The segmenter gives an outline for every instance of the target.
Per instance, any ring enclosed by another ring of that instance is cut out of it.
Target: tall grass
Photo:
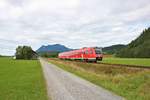
[[[150,70],[139,69],[131,68],[118,67],[114,66],[105,65],[88,63],[76,62],[66,61],[54,60],[50,60],[51,63],[55,64],[61,68],[77,75],[93,83],[103,87],[119,95],[124,97],[128,100],[150,100],[150,93],[149,95],[150,87]]]

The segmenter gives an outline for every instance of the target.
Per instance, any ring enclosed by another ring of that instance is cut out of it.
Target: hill
[[[37,50],[36,51],[37,53],[42,56],[48,57],[52,56],[50,57],[56,57],[56,55],[60,52],[69,51],[74,49],[71,49],[63,45],[59,44],[55,44],[53,45],[42,46]],[[119,44],[117,45],[113,45],[108,47],[104,47],[103,50],[104,53],[107,54],[115,54],[119,51],[121,50],[119,49],[125,48],[125,45]]]
[[[45,45],[41,46],[38,50],[35,51],[39,53],[40,52],[62,52],[72,50],[72,49],[66,47],[66,46],[58,44],[53,44],[55,45],[51,45],[43,46]]]
[[[66,47],[66,46],[58,44],[56,44],[52,45],[42,46],[37,50],[36,51],[38,54],[39,55],[43,57],[57,57],[59,52],[69,51],[73,49],[71,49]]]
[[[106,54],[115,54],[121,50],[122,49],[126,47],[126,45],[119,44],[117,45],[113,45],[108,47],[104,47],[103,49],[103,53]]]
[[[117,54],[118,57],[128,57],[132,58],[130,57],[135,58],[150,58],[150,26],[149,28],[144,30],[138,38],[134,40],[130,43],[128,44],[126,48],[123,49],[119,52]]]

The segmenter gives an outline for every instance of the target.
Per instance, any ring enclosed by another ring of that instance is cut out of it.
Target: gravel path
[[[52,64],[42,59],[40,59],[40,60],[43,70],[47,85],[48,96],[53,100],[122,100],[124,99],[106,90],[91,83],[72,74],[63,70]]]

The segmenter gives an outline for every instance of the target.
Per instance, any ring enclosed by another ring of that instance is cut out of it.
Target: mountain
[[[150,26],[149,28],[144,30],[138,38],[132,41],[132,42],[127,45],[127,47],[126,47],[119,52],[117,54],[118,57],[126,57],[141,58],[150,58]]]
[[[119,45],[114,45],[107,47],[102,48],[104,54],[115,54],[121,50],[122,49],[126,47],[126,45],[118,44]]]
[[[51,45],[43,46],[45,45],[41,46],[38,50],[35,51],[40,54],[46,54],[44,53],[49,54],[55,54],[61,52],[73,50],[74,49],[71,49],[63,45],[59,44],[53,44],[55,45]],[[121,49],[125,47],[125,45],[117,44],[119,45],[113,45],[108,47],[104,47],[103,50],[104,53],[107,54],[114,54],[120,50]]]
[[[66,47],[66,46],[58,44],[53,44],[55,45],[51,45],[43,46],[45,45],[41,46],[38,50],[35,51],[39,53],[40,52],[61,52],[73,50],[71,49]]]

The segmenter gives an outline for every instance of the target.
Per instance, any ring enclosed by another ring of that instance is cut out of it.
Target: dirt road
[[[47,85],[48,96],[53,100],[122,100],[124,99],[104,89],[93,84],[70,73],[65,71],[50,63],[42,59],[40,59],[40,60],[43,70]]]

